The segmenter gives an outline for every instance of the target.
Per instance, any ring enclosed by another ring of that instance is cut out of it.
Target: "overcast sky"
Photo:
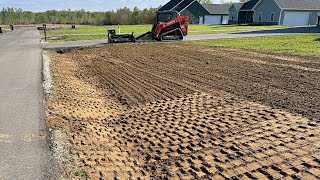
[[[25,10],[38,11],[36,12],[55,9],[57,10],[68,9],[77,10],[84,9],[90,11],[104,11],[126,7],[132,8],[136,6],[140,8],[159,7],[157,6],[163,5],[170,0],[0,0],[0,8],[6,7],[10,7],[21,8]],[[214,0],[215,3],[219,3],[221,0]]]

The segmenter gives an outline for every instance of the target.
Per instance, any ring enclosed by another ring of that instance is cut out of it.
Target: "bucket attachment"
[[[137,43],[138,42],[145,42],[156,41],[156,40],[152,32],[150,31],[141,35],[135,39]]]
[[[112,29],[108,30],[108,43],[120,43],[131,42],[135,42],[135,40],[134,33],[130,34],[116,34],[116,30]]]

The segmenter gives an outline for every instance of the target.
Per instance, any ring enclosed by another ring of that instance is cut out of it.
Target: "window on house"
[[[260,12],[259,15],[259,20],[261,23],[262,19],[262,12]]]
[[[232,16],[231,19],[234,20],[234,16]]]
[[[275,18],[275,13],[273,11],[271,14],[271,22],[274,22]]]

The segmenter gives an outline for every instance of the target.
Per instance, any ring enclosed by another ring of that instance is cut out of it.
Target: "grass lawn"
[[[285,28],[289,26],[261,26],[263,25],[258,26],[254,26],[238,25],[190,25],[189,30],[191,35],[194,34],[218,34],[222,33],[239,32],[249,31],[265,29],[266,29]]]
[[[56,42],[71,41],[88,40],[95,40],[102,39],[106,39],[106,35],[102,34],[97,34],[99,35],[86,35],[76,36],[72,35],[72,36],[65,35],[52,39],[47,40],[50,42]]]
[[[118,26],[91,26],[77,25],[75,29],[71,29],[71,25],[65,25],[63,29],[50,30],[47,32],[48,36],[60,36],[65,35],[62,37],[54,40],[50,40],[50,42],[65,41],[85,40],[85,39],[89,40],[96,39],[106,38],[106,34],[108,29],[116,29],[118,33]],[[262,29],[279,28],[283,28],[287,26],[250,26],[228,25],[189,25],[189,35],[200,34],[213,34],[233,32],[237,32],[255,30]],[[121,33],[128,33],[135,32],[136,35],[139,35],[149,31],[152,29],[152,25],[121,25],[120,28]],[[93,36],[88,36],[88,34],[92,35],[93,34],[97,34]],[[85,36],[81,38],[80,34]],[[78,34],[80,36],[74,36]]]
[[[3,33],[10,32],[11,30],[9,26],[1,26],[2,28]]]
[[[51,30],[48,31],[48,36],[60,35],[75,34],[106,34],[108,29],[116,29],[118,32],[118,26],[92,26],[80,25],[76,25],[76,29],[71,29],[71,25],[65,25],[64,28],[61,29]],[[120,26],[120,29],[122,33],[141,32],[141,33],[146,32],[151,30],[152,26],[150,25],[128,25],[124,26]]]
[[[210,40],[202,41],[198,41],[188,42],[194,44],[198,44],[208,46],[217,46],[237,48],[248,49],[267,51],[282,53],[290,54],[303,55],[311,55],[320,56],[320,34],[300,34],[298,35],[291,35],[264,37],[246,38],[228,39]]]

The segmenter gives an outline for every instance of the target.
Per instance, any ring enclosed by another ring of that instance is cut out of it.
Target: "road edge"
[[[44,100],[44,115],[43,117],[45,122],[46,136],[46,141],[47,147],[50,157],[51,162],[53,169],[47,169],[48,180],[49,179],[64,179],[62,174],[63,170],[63,154],[57,152],[62,152],[61,147],[62,147],[61,143],[59,143],[61,138],[61,134],[59,130],[48,126],[47,122],[47,118],[50,116],[50,112],[47,105],[47,101],[52,97],[53,93],[53,83],[50,70],[51,61],[48,55],[47,56],[47,51],[42,50],[41,53],[41,75]]]

